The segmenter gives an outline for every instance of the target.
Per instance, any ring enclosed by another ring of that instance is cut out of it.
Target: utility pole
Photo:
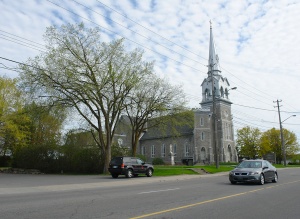
[[[212,65],[211,63],[210,67],[211,67],[210,71],[211,79],[212,99],[212,132],[211,130],[212,136],[212,142],[214,150],[214,157],[215,163],[217,170],[219,167],[219,152],[216,140],[217,136],[217,134],[216,127],[217,129],[216,122],[216,113],[215,96],[214,82],[213,77],[213,68],[214,64]]]
[[[279,101],[278,99],[277,101],[273,101],[273,102],[277,102],[277,105],[279,117],[280,129],[281,141],[282,153],[284,164],[284,166],[288,165],[286,163],[286,147],[284,143],[284,139],[283,132],[282,123],[289,119],[289,118],[294,117],[297,115],[292,115],[285,119],[286,120],[281,121],[280,109],[279,102],[281,102],[281,100]]]
[[[280,131],[281,139],[281,143],[282,155],[284,163],[284,166],[286,166],[286,155],[284,141],[282,126],[280,111],[279,101],[280,102],[283,100],[278,100],[273,102],[277,102],[278,113],[279,117]]]

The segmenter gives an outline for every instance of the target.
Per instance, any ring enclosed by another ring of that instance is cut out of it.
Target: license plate
[[[118,168],[118,166],[113,166],[113,168]]]

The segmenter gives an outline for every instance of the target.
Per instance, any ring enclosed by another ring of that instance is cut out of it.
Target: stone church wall
[[[144,150],[144,154],[143,155],[146,157],[146,161],[148,162],[152,162],[154,158],[161,158],[166,164],[170,164],[171,163],[170,152],[170,145],[172,145],[172,150],[174,154],[175,152],[175,158],[174,156],[175,163],[181,163],[181,159],[187,155],[189,156],[193,156],[194,150],[194,141],[192,133],[189,135],[183,135],[179,137],[160,138],[158,139],[151,139],[140,141],[139,154],[142,154],[143,150]],[[154,146],[155,148],[155,152],[153,155],[152,147]],[[163,145],[165,145],[165,153],[163,153]]]

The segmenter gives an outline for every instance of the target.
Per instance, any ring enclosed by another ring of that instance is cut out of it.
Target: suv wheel
[[[113,179],[114,178],[117,178],[118,176],[118,174],[112,174]]]
[[[146,172],[147,177],[151,177],[153,175],[153,171],[150,167]]]
[[[132,178],[133,177],[133,173],[132,169],[128,169],[125,176],[128,178]]]

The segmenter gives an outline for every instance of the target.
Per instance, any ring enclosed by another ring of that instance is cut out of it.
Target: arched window
[[[200,121],[200,126],[203,126],[204,124],[203,118],[201,116]]]
[[[186,143],[184,146],[184,156],[186,157],[190,156],[190,148],[188,144]]]
[[[207,100],[210,95],[209,92],[210,92],[209,89],[205,89],[205,100]]]
[[[228,151],[229,161],[232,161],[232,151],[230,143],[228,146]]]
[[[141,146],[141,154],[144,155],[145,155],[145,146]]]
[[[166,151],[166,149],[165,144],[162,144],[161,151],[161,157],[165,157]]]
[[[175,144],[173,144],[173,153],[175,157],[177,154],[177,145]]]
[[[206,160],[206,151],[204,147],[202,147],[200,153],[200,159],[204,164]]]
[[[123,144],[123,139],[120,138],[116,141],[118,141],[118,145],[120,148]]]
[[[226,97],[228,100],[228,93],[229,95],[228,90],[226,87],[225,92]]]
[[[220,90],[221,94],[221,97],[224,98],[224,90],[222,86]]]
[[[151,157],[154,158],[155,156],[155,145],[152,145],[151,148]]]

